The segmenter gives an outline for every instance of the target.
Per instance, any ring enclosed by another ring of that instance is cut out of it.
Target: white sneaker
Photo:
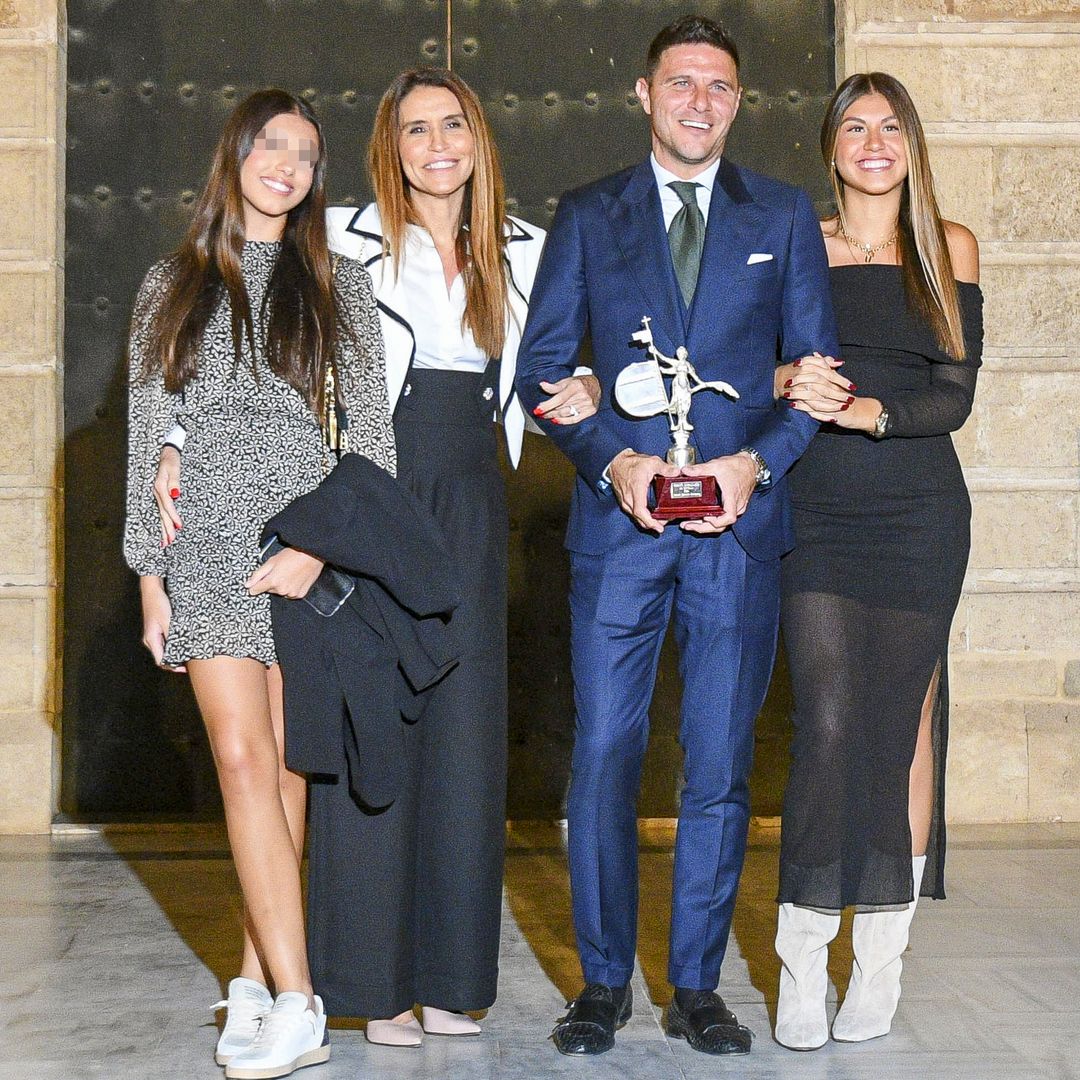
[[[272,1080],[290,1075],[298,1069],[327,1061],[331,1055],[322,1001],[316,995],[314,1011],[308,1007],[306,994],[296,992],[282,992],[276,999],[258,1034],[249,1049],[233,1057],[226,1067],[225,1076],[231,1080]]]
[[[218,1065],[226,1065],[233,1057],[249,1048],[259,1031],[262,1023],[271,1010],[273,999],[267,989],[261,983],[241,977],[232,980],[228,986],[227,999],[219,1002],[213,1007],[215,1011],[223,1008],[227,1010],[226,1021],[215,1049],[215,1060]]]

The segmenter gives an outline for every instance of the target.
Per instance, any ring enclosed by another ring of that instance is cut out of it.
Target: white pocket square
[[[753,253],[748,257],[746,265],[752,265],[773,260],[774,256],[770,253]]]

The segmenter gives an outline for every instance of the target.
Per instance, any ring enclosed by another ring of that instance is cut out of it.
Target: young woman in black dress
[[[792,763],[784,803],[776,948],[782,963],[775,1038],[790,1049],[814,1049],[828,1040],[826,948],[839,930],[841,908],[855,904],[852,977],[831,1029],[834,1040],[859,1041],[888,1033],[899,998],[901,963],[918,894],[943,897],[944,818],[942,805],[948,710],[947,653],[950,625],[959,599],[969,551],[970,501],[950,436],[969,415],[980,358],[982,331],[977,242],[968,229],[939,217],[921,124],[905,87],[888,74],[854,74],[836,90],[823,123],[821,145],[832,179],[839,213],[823,223],[843,359],[813,357],[777,368],[776,394],[822,422],[822,428],[790,475],[798,545],[783,563],[782,624],[794,694]]]

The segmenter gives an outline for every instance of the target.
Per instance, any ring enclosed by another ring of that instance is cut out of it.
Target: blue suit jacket
[[[666,415],[644,420],[627,417],[614,403],[613,384],[621,369],[646,356],[630,339],[648,314],[658,349],[670,356],[683,344],[702,380],[728,380],[741,395],[737,402],[711,391],[695,394],[691,420],[699,462],[752,446],[762,454],[774,476],[771,488],[755,494],[733,531],[748,554],[759,560],[777,557],[794,546],[784,475],[802,453],[818,426],[808,415],[773,399],[774,366],[817,350],[832,356],[838,352],[823,239],[808,197],[800,190],[722,160],[713,187],[697,290],[687,312],[674,274],[655,176],[649,161],[565,194],[560,201],[535,280],[517,364],[518,395],[530,411],[544,396],[538,383],[572,374],[587,330],[592,342],[592,367],[604,390],[598,414],[574,426],[544,425],[544,430],[578,467],[566,543],[569,550],[597,554],[642,534],[620,507],[601,475],[612,459],[626,447],[663,457],[672,442]],[[748,263],[751,255],[772,257]]]

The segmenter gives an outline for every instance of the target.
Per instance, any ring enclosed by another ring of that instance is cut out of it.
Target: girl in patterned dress
[[[249,96],[232,114],[217,146],[207,184],[181,248],[149,271],[136,300],[130,343],[129,463],[125,558],[140,577],[145,643],[161,667],[188,671],[217,765],[232,850],[245,902],[245,938],[241,976],[230,983],[227,1021],[215,1054],[230,1078],[283,1076],[329,1057],[322,1003],[313,994],[306,953],[299,869],[305,822],[305,780],[284,767],[282,685],[270,627],[269,593],[302,598],[323,568],[320,560],[290,548],[259,564],[258,538],[264,521],[319,483],[331,463],[319,423],[328,368],[333,367],[339,398],[351,421],[352,447],[393,473],[396,464],[382,347],[370,277],[358,262],[342,257],[332,268],[325,230],[325,156],[320,124],[307,104],[278,89]],[[160,520],[152,485],[162,441],[177,422],[186,430],[183,528]]]

